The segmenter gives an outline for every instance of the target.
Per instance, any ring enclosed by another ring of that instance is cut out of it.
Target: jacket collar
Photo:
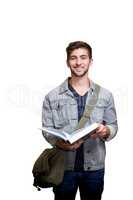
[[[69,91],[68,85],[68,81],[70,77],[69,77],[60,85],[59,94],[65,93],[65,92]],[[95,84],[91,79],[90,82],[90,89],[92,93],[95,89]]]

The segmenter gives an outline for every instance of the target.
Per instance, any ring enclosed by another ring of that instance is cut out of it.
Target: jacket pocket
[[[55,128],[62,128],[69,123],[68,114],[68,109],[67,111],[68,107],[67,102],[63,101],[56,101],[52,103],[51,106],[53,118],[53,120]]]
[[[100,104],[97,104],[94,109],[91,115],[92,122],[93,121],[98,123],[102,123],[103,122],[104,110],[105,109],[104,105]]]

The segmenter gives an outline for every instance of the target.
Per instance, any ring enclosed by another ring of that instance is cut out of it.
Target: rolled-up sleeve
[[[115,106],[113,95],[111,94],[108,102],[106,107],[105,108],[103,120],[104,120],[106,125],[109,129],[110,131],[110,135],[106,140],[106,141],[110,141],[113,137],[114,138],[117,133],[118,129],[117,118]]]
[[[51,110],[49,101],[47,97],[46,96],[43,102],[42,113],[42,126],[45,127],[49,127],[54,128],[54,125],[52,115],[52,110]],[[42,133],[46,140],[53,146],[54,146],[57,140],[57,138],[44,131],[42,131]]]

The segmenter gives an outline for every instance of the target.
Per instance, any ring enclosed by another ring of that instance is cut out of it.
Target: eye
[[[87,59],[87,57],[88,56],[85,55],[81,56],[81,59]]]
[[[75,60],[76,58],[77,57],[74,56],[70,57],[70,60]]]

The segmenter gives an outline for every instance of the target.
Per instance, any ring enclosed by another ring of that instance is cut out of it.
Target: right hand
[[[75,150],[80,147],[80,146],[83,142],[83,140],[77,140],[79,141],[72,143],[74,144],[71,144],[68,142],[61,140],[57,140],[56,145],[58,147],[64,150],[69,150],[70,151]]]

